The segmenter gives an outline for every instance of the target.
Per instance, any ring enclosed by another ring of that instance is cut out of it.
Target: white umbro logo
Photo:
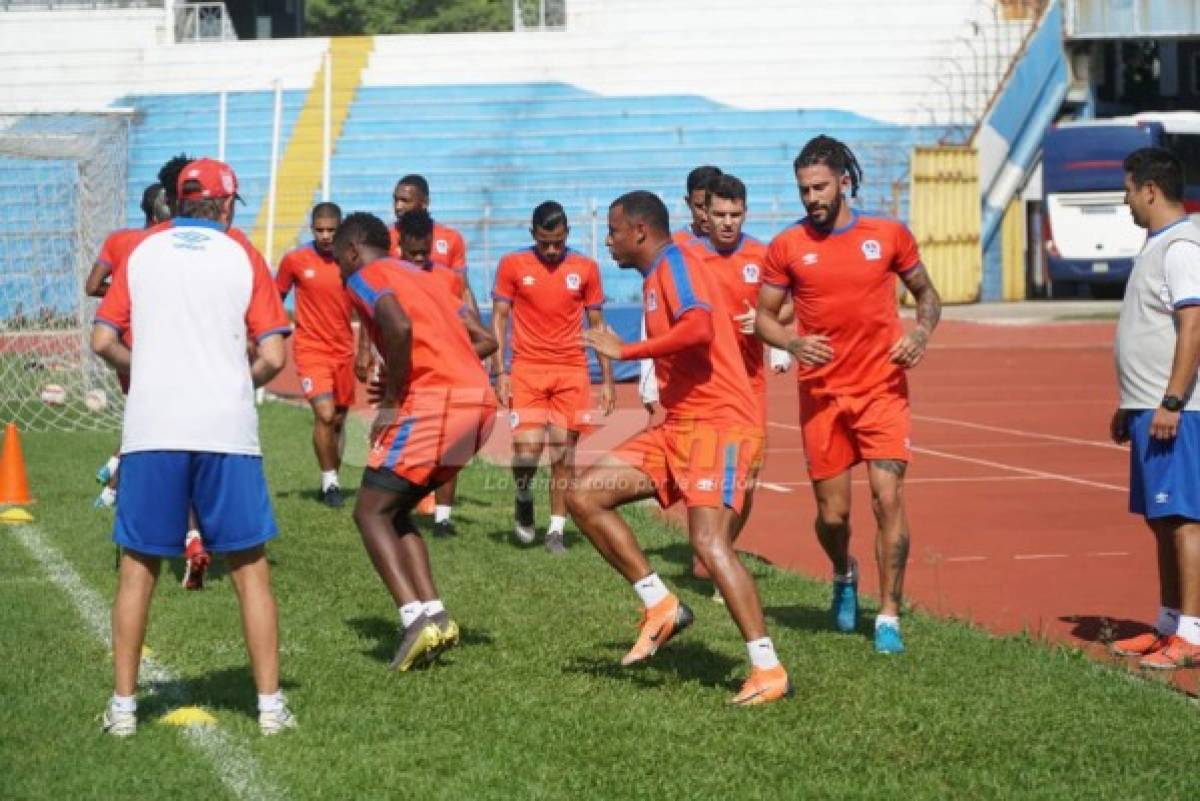
[[[315,270],[310,268],[304,271],[303,276],[308,279],[314,278],[316,274]]]
[[[809,266],[817,263],[818,259],[818,254],[809,252],[803,255],[801,260],[803,265]]]
[[[1166,504],[1169,500],[1169,494],[1165,492],[1160,492],[1155,495],[1155,502],[1158,504]]]
[[[704,478],[697,481],[697,488],[701,491],[712,491],[716,486],[715,480],[710,478]]]
[[[531,286],[535,284],[535,278],[531,275],[525,275],[522,279],[522,284],[525,286]]]

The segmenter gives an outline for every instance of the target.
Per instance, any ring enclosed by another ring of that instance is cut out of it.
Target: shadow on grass
[[[619,681],[649,688],[663,686],[672,674],[682,681],[693,681],[707,687],[722,688],[733,688],[732,675],[741,662],[713,651],[704,644],[686,640],[682,642],[673,642],[648,660],[632,666],[622,666],[618,661],[630,644],[611,642],[602,644],[614,654],[610,657],[578,657],[564,665],[563,672]]]
[[[249,665],[215,670],[198,677],[182,678],[164,682],[147,681],[146,686],[151,691],[139,705],[139,711],[146,720],[159,718],[184,705],[195,705],[218,711],[223,710],[243,714],[257,721],[258,712],[253,676]],[[279,685],[286,691],[302,686],[297,682],[282,678]]]
[[[836,633],[828,607],[820,607],[801,605],[793,606],[772,606],[764,608],[764,615],[770,621],[776,624],[796,631],[807,632]],[[844,632],[848,636],[860,636],[873,640],[874,632],[872,617],[861,610],[854,632]]]
[[[345,622],[360,638],[369,641],[370,647],[360,653],[386,664],[391,662],[398,642],[398,623],[395,618],[371,617],[348,618]],[[460,647],[489,646],[494,645],[494,638],[489,631],[464,626],[460,625]]]
[[[357,493],[357,488],[341,488],[344,501],[344,506],[340,509],[335,509],[326,506],[322,501],[322,493],[315,487],[310,488],[292,489],[278,491],[274,494],[275,498],[281,500],[297,499],[311,501],[315,506],[335,512],[351,510]]]

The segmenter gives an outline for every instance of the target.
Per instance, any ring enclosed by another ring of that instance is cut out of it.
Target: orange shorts
[[[740,514],[753,477],[761,463],[765,438],[762,428],[746,424],[727,424],[668,419],[661,424],[647,429],[618,446],[611,455],[645,473],[653,482],[658,502],[664,509],[681,500],[689,507],[728,507]]]
[[[897,460],[907,462],[911,460],[911,423],[906,383],[902,377],[897,381],[886,384],[865,395],[814,395],[805,391],[802,383],[800,391],[800,420],[809,476],[816,481],[834,478],[864,460]]]
[[[593,414],[590,393],[590,380],[586,367],[570,368],[536,365],[529,365],[513,364],[511,376],[512,390],[510,424],[514,432],[544,427],[549,425],[580,433],[590,427]]]
[[[494,403],[442,405],[440,409],[413,408],[407,404],[369,452],[366,467],[370,469],[387,470],[417,486],[437,486],[453,478],[483,446],[491,432],[495,419],[496,407]]]
[[[353,357],[342,359],[325,355],[319,355],[296,352],[295,357],[297,371],[305,398],[310,402],[324,398],[331,398],[337,407],[349,407],[353,405],[355,398],[356,378],[353,370]]]

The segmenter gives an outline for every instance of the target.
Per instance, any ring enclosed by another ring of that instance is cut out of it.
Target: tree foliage
[[[308,0],[306,7],[307,32],[314,35],[339,35],[495,31],[512,31],[512,4],[510,0]]]

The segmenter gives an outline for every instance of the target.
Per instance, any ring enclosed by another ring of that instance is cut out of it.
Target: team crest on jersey
[[[515,429],[519,426],[520,422],[520,416],[516,410],[510,412],[509,419],[510,428]]]
[[[313,389],[313,380],[309,377],[301,377],[301,384],[303,392],[307,394],[311,393]]]
[[[760,282],[760,269],[758,265],[753,263],[748,263],[743,266],[742,270],[744,283],[753,284]]]
[[[879,260],[881,257],[881,247],[879,242],[875,240],[865,240],[861,246],[862,252],[866,260],[871,261]]]
[[[581,277],[576,273],[568,273],[565,278],[567,288],[571,291],[579,291],[581,284]]]
[[[645,306],[647,311],[656,311],[658,307],[658,303],[656,291],[653,288],[647,291],[645,299]]]
[[[449,248],[448,242],[443,239],[438,239],[435,243],[435,247],[438,253],[445,256],[448,252]]]
[[[818,254],[814,252],[804,254],[801,260],[802,264],[806,266],[810,266],[816,264],[818,260]]]

